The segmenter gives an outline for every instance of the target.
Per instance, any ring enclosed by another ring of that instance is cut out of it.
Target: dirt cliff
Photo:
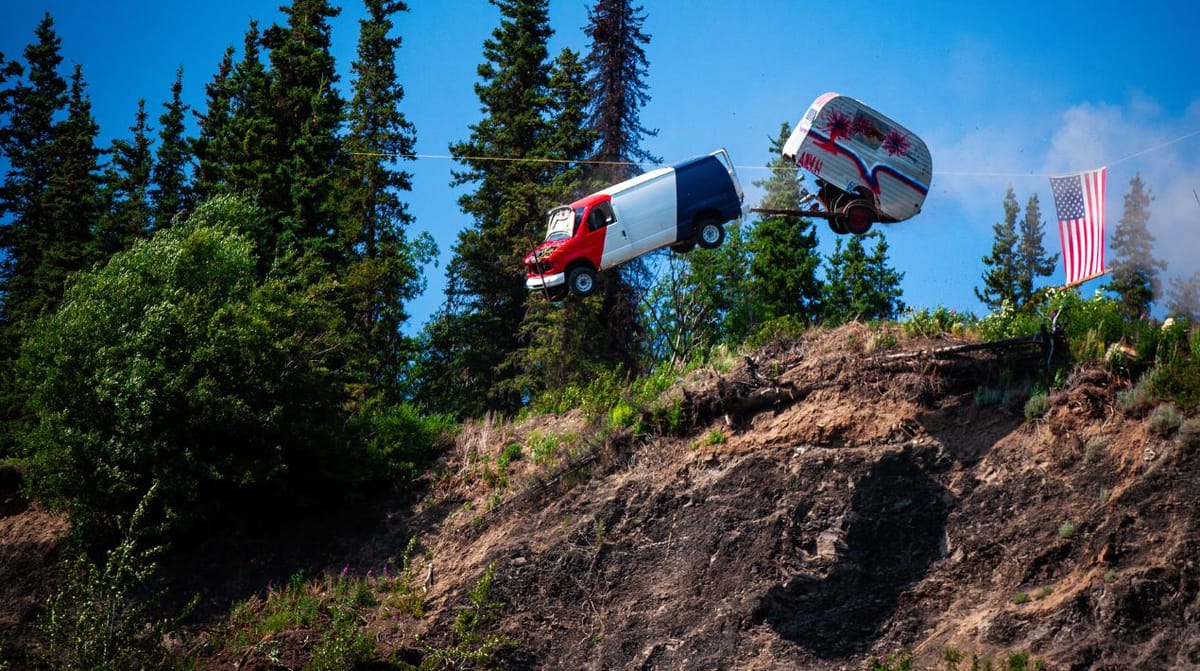
[[[899,332],[853,325],[769,346],[753,354],[686,374],[631,428],[614,430],[611,418],[586,419],[582,413],[473,424],[421,485],[420,494],[378,512],[377,525],[340,541],[326,566],[394,567],[408,539],[416,536],[422,617],[382,617],[366,623],[380,648],[410,662],[448,638],[465,595],[490,566],[495,571],[487,597],[495,618],[481,626],[513,643],[495,656],[500,668],[628,669],[864,669],[883,657],[911,653],[917,668],[971,668],[971,659],[1000,662],[1019,652],[1051,669],[1200,669],[1200,445],[1192,438],[1122,411],[1115,398],[1128,382],[1100,369],[1078,370],[1048,395],[1045,415],[1028,421],[1023,410],[1030,379],[1043,364],[1044,350],[944,353],[945,340],[904,338]],[[284,666],[249,648],[237,657],[203,658],[213,668],[279,668],[304,664],[303,636],[279,637],[295,649]],[[45,515],[32,508],[0,520],[11,527],[21,515]],[[13,552],[6,532],[2,551]]]

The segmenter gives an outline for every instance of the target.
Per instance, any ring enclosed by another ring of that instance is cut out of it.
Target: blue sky
[[[1189,276],[1200,264],[1200,89],[1199,6],[1177,1],[1015,2],[1004,3],[866,2],[851,4],[784,1],[645,0],[650,103],[641,112],[643,124],[658,131],[643,147],[670,162],[726,146],[738,168],[751,205],[762,195],[752,182],[765,178],[769,143],[785,120],[793,125],[816,96],[832,90],[861,99],[925,138],[933,157],[934,177],[922,214],[885,228],[893,266],[903,273],[904,301],[915,307],[943,306],[981,312],[972,290],[979,285],[1006,189],[1012,186],[1022,207],[1031,195],[1039,196],[1049,251],[1059,249],[1047,176],[1109,165],[1107,213],[1109,234],[1119,218],[1130,179],[1139,172],[1154,196],[1150,226],[1169,276]],[[104,143],[127,133],[140,97],[157,118],[179,65],[184,66],[185,99],[196,108],[227,44],[239,46],[251,17],[264,26],[282,20],[278,0],[207,0],[202,3],[165,0],[15,1],[0,8],[0,50],[9,58],[19,56],[44,12],[53,14],[65,57],[64,76],[73,62],[81,62]],[[448,186],[454,163],[443,158],[450,143],[465,139],[482,113],[473,89],[485,39],[500,21],[497,9],[484,0],[409,0],[411,11],[397,18],[397,33],[404,39],[397,66],[406,91],[404,111],[417,130],[418,160],[404,164],[414,175],[414,191],[406,196],[418,228],[433,233],[443,255],[439,266],[427,268],[428,290],[410,307],[416,327],[441,305],[444,269],[457,233],[472,222],[457,209],[457,191]],[[584,51],[587,0],[551,1],[552,55],[565,47]],[[347,88],[362,10],[356,0],[345,4],[334,26],[335,54]],[[822,251],[832,250],[834,235],[818,221]],[[1062,263],[1045,284],[1062,283]],[[1104,283],[1100,279],[1083,285],[1086,294]]]

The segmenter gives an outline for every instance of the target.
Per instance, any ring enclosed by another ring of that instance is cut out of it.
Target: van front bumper
[[[563,285],[565,282],[565,273],[557,273],[553,274],[527,277],[526,285],[528,290],[539,290]]]

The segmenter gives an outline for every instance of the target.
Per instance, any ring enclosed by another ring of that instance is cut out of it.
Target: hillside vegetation
[[[157,640],[137,629],[121,643],[187,668],[802,668],[1030,668],[1069,669],[1186,668],[1200,663],[1200,582],[1197,577],[1200,420],[1119,372],[1146,357],[1131,346],[1111,352],[1110,363],[1076,366],[1045,392],[1047,348],[1032,344],[965,352],[949,334],[925,334],[916,321],[904,327],[852,325],[777,338],[746,354],[719,357],[677,377],[622,390],[616,402],[579,399],[573,411],[467,423],[409,496],[374,496],[361,509],[288,520],[245,539],[219,538],[190,557],[173,556],[167,571],[178,595],[157,607],[173,614],[193,591],[201,599],[181,625],[164,622]],[[5,503],[3,543],[6,602],[21,604],[1,623],[11,663],[71,662],[71,647],[56,647],[32,624],[52,586],[47,582],[64,524],[38,506],[9,498]]]

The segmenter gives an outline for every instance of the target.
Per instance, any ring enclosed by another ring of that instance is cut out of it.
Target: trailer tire
[[[844,224],[845,229],[850,233],[857,235],[864,235],[870,230],[874,217],[874,213],[872,209],[866,205],[856,204],[852,204],[847,209]]]
[[[577,266],[568,272],[567,279],[567,283],[571,292],[580,297],[587,297],[595,293],[597,286],[597,277],[595,272],[588,266]]]
[[[725,231],[723,226],[719,222],[710,219],[701,221],[698,230],[698,242],[699,246],[705,249],[714,249],[720,246],[724,240],[725,236]]]

